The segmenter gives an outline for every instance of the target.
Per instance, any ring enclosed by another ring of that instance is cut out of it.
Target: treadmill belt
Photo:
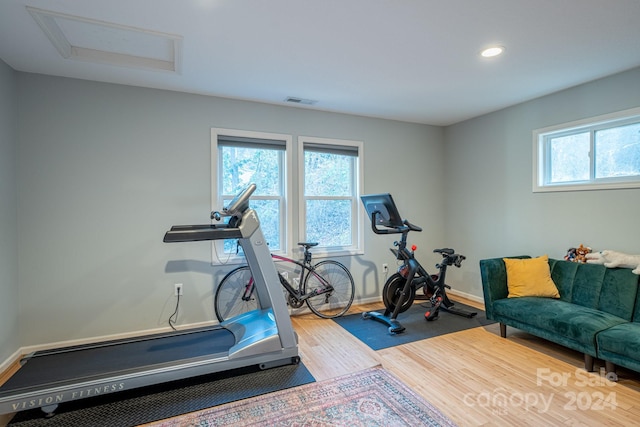
[[[77,382],[82,379],[91,379],[123,374],[145,368],[159,367],[165,364],[174,364],[178,361],[213,355],[222,356],[228,354],[228,350],[235,344],[235,337],[229,330],[222,328],[209,328],[123,340],[78,347],[71,351],[57,352],[48,351],[38,352],[10,378],[0,388],[0,395],[12,391],[45,384],[52,385],[60,385],[70,381]]]

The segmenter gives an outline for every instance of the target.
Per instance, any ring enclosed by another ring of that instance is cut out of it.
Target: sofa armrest
[[[493,320],[493,305],[494,301],[507,298],[508,294],[506,268],[503,258],[488,259],[480,260],[480,267],[483,290],[485,305],[486,318]],[[521,259],[530,258],[529,256],[508,257]]]

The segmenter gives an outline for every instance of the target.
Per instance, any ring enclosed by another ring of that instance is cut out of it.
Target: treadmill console
[[[234,239],[238,239],[244,237],[242,232],[239,228],[243,213],[249,208],[249,199],[255,190],[257,186],[252,183],[235,196],[226,208],[223,209],[224,216],[231,217],[228,223],[222,224],[182,225],[172,226],[170,230],[166,232],[163,241],[167,243],[194,241]],[[212,219],[219,219],[218,212],[212,212]]]
[[[256,188],[256,184],[252,183],[243,190],[232,199],[228,206],[224,208],[224,212],[228,215],[233,216],[240,216],[249,206],[249,199],[251,195],[252,195]]]

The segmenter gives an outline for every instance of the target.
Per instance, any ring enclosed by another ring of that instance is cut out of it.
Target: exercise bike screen
[[[375,225],[379,225],[393,228],[395,227],[403,227],[403,222],[391,195],[388,193],[381,193],[383,194],[364,195],[360,197],[371,221],[374,221],[373,216],[374,212],[377,212]]]

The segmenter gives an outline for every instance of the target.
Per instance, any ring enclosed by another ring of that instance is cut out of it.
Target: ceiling
[[[448,125],[596,79],[640,66],[640,0],[216,0],[1,0],[0,5],[0,58],[15,70],[43,74],[247,100],[427,124]],[[481,49],[495,43],[507,48],[502,56],[490,59],[480,57]],[[53,44],[42,29],[63,34],[65,49]],[[288,97],[317,101],[311,105],[284,101]],[[38,25],[34,8],[56,13],[39,17],[43,26]]]

